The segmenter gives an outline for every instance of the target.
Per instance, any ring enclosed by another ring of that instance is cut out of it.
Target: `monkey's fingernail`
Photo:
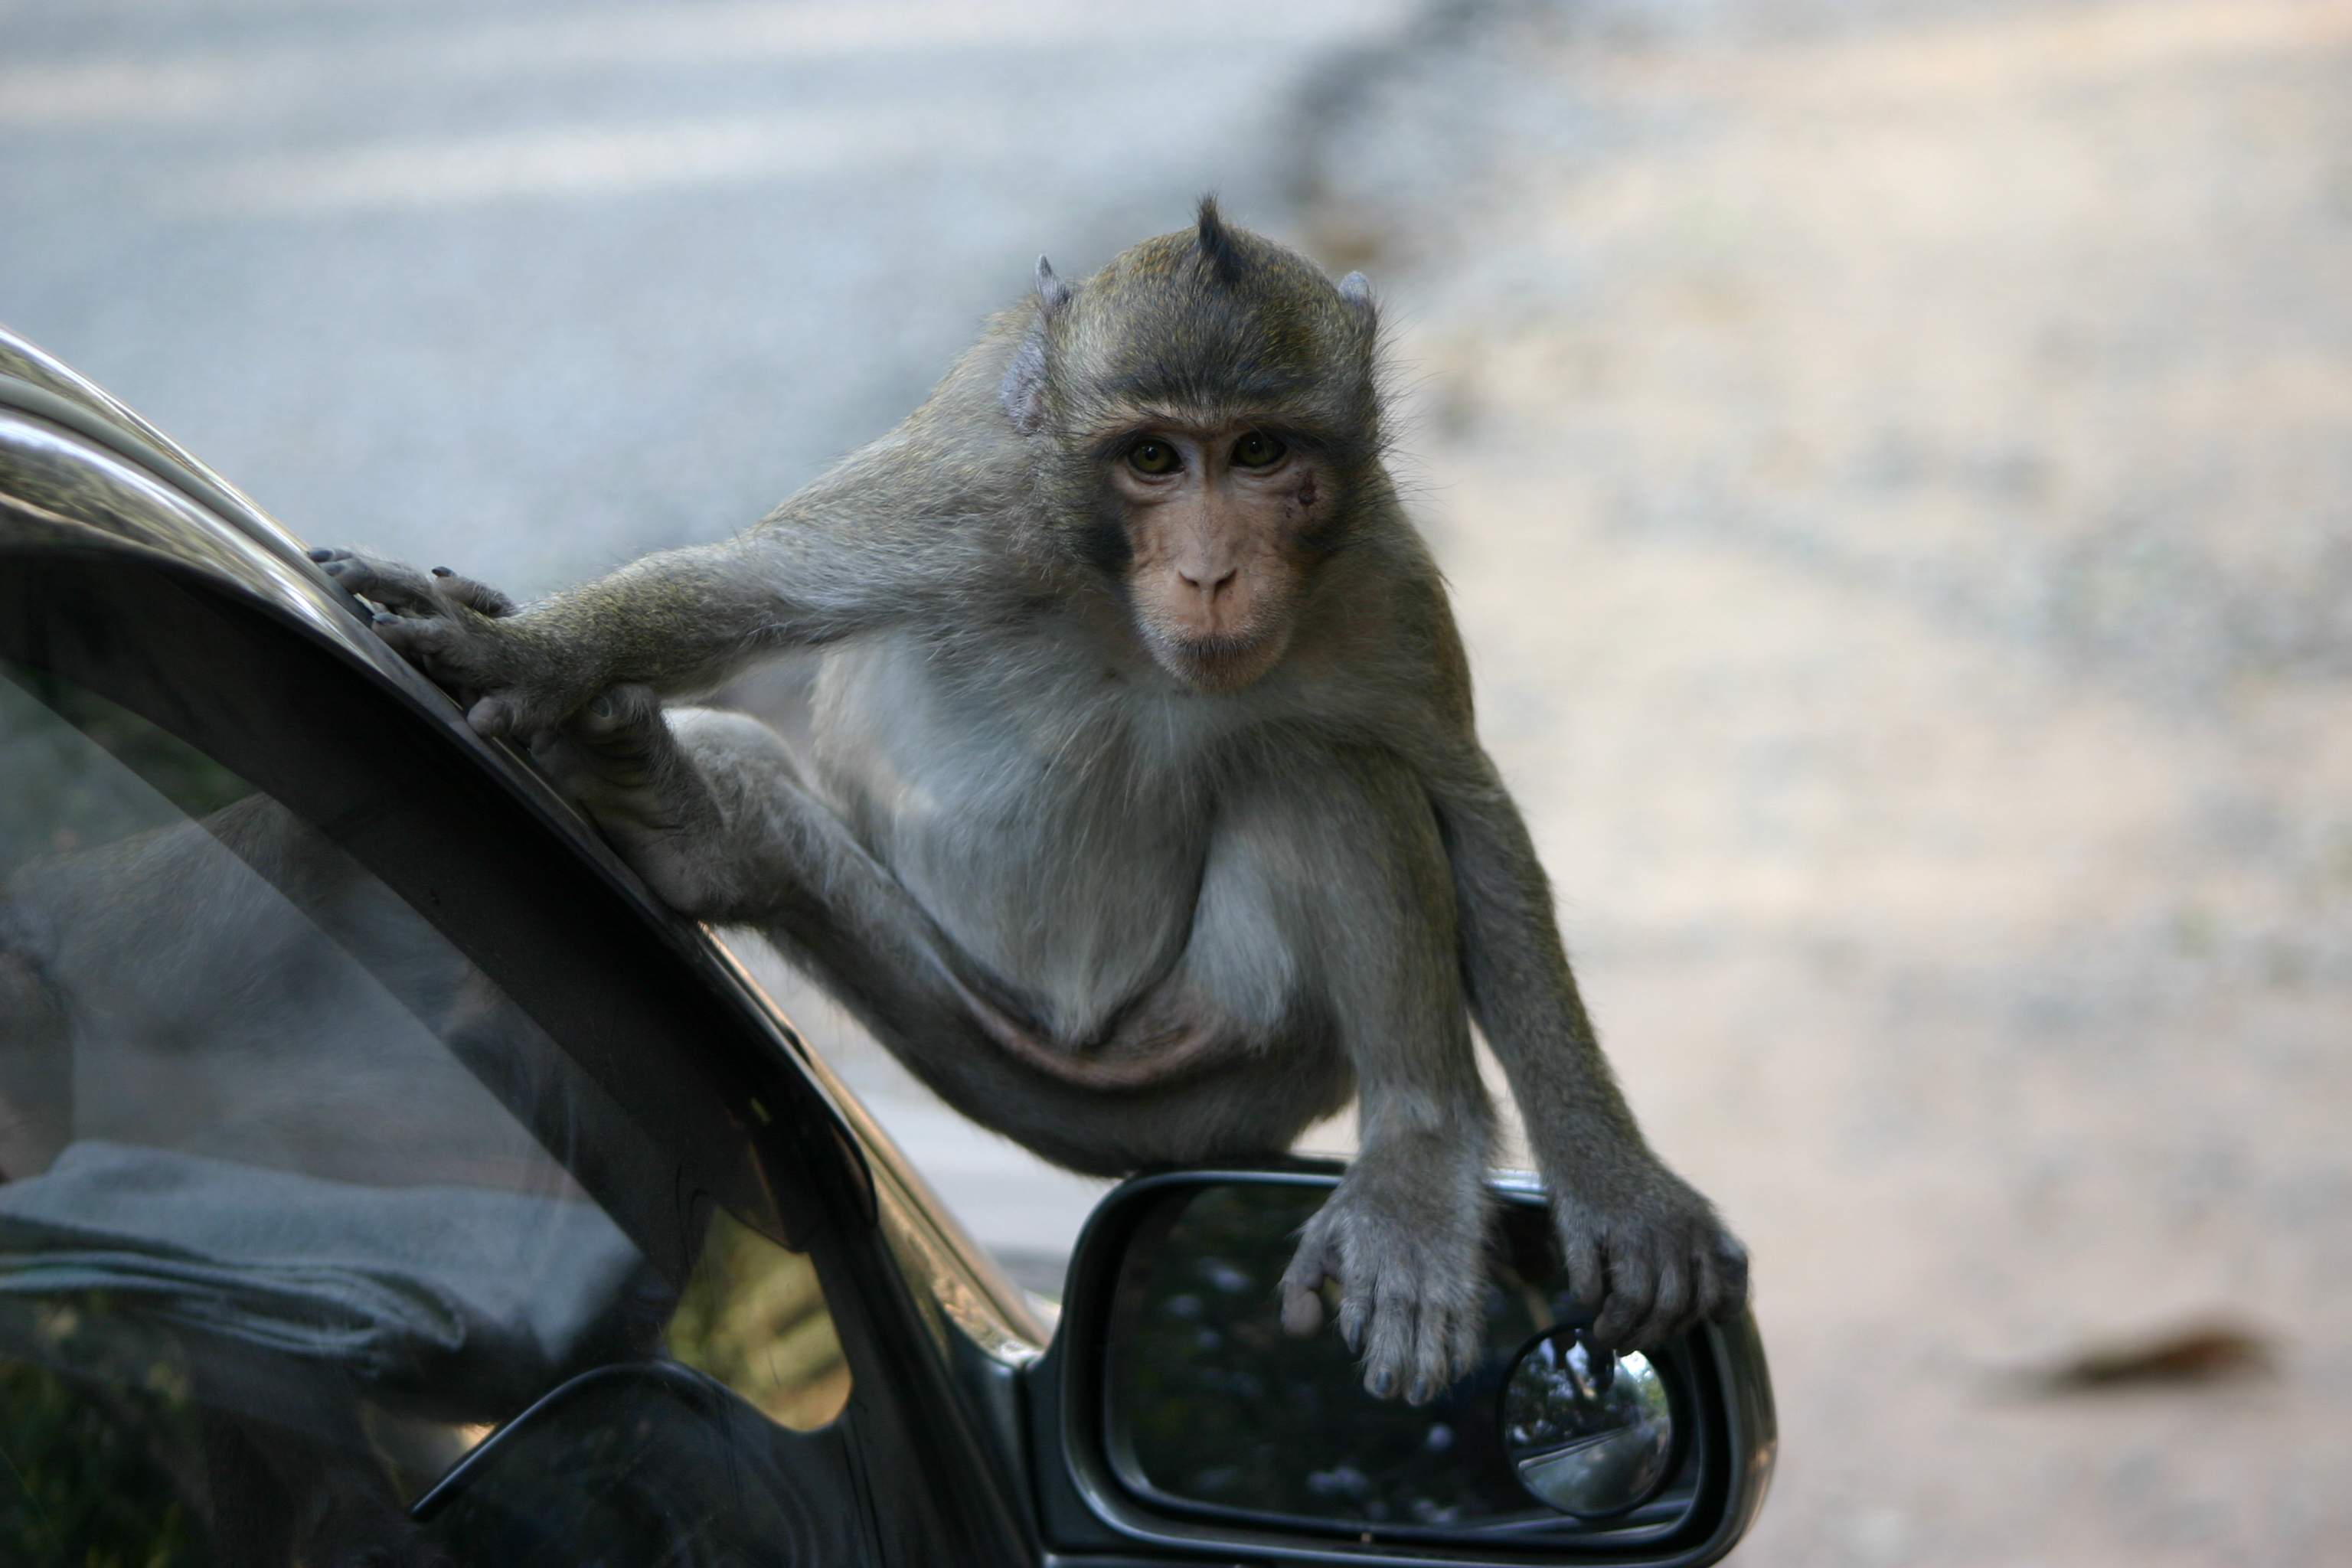
[[[309,559],[316,563],[326,563],[336,553],[333,549],[320,548],[309,550],[306,553]]]
[[[398,617],[387,612],[379,611],[374,613],[372,617],[373,624],[380,626],[388,625],[395,623]]]
[[[1408,1405],[1418,1406],[1427,1404],[1433,1396],[1434,1390],[1429,1379],[1423,1375],[1415,1378],[1405,1394]]]
[[[1390,1396],[1394,1387],[1394,1377],[1387,1369],[1381,1369],[1370,1374],[1366,1381],[1366,1388],[1376,1397],[1384,1399]]]
[[[446,578],[454,575],[452,569],[443,566],[436,566],[431,569],[431,573],[434,576]]]

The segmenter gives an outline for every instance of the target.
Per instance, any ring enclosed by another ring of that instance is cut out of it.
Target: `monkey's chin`
[[[1286,633],[1277,632],[1245,637],[1229,636],[1203,638],[1168,637],[1154,639],[1154,651],[1163,668],[1192,689],[1205,694],[1226,694],[1240,691],[1259,680],[1279,662],[1289,640]]]

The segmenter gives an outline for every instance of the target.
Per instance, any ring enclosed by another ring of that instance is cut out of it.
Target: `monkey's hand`
[[[1337,1326],[1346,1344],[1363,1357],[1365,1390],[1382,1399],[1402,1391],[1409,1404],[1420,1405],[1475,1367],[1483,1352],[1485,1202],[1482,1184],[1431,1183],[1431,1172],[1367,1152],[1305,1228],[1298,1250],[1281,1284],[1283,1325],[1299,1338],[1316,1332],[1323,1320],[1322,1283],[1328,1278],[1339,1286]]]
[[[514,601],[497,589],[439,567],[427,571],[342,549],[318,549],[308,553],[325,572],[351,593],[384,607],[374,616],[374,628],[385,642],[465,706],[472,729],[487,737],[527,738],[555,729],[595,694],[560,679],[560,664],[523,630]]]
[[[1629,1166],[1571,1159],[1553,1167],[1570,1179],[1555,1175],[1553,1208],[1569,1275],[1580,1303],[1596,1313],[1591,1336],[1601,1346],[1622,1353],[1649,1348],[1706,1319],[1725,1320],[1737,1316],[1748,1301],[1748,1268],[1747,1250],[1724,1226],[1707,1200],[1643,1150]]]

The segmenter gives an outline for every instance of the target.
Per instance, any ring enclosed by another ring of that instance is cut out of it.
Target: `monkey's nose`
[[[1238,567],[1225,567],[1221,572],[1214,566],[1180,564],[1175,568],[1181,580],[1200,593],[1205,601],[1213,602],[1237,576]]]

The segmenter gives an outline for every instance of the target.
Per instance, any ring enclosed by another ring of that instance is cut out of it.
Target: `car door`
[[[908,1560],[924,1528],[877,1517],[875,1457],[915,1453],[871,1232],[872,1194],[831,1110],[684,933],[626,897],[620,870],[512,769],[485,768],[395,668],[373,668],[320,584],[219,513],[232,503],[56,396],[18,382],[0,395],[0,1561],[11,1563],[861,1563]]]

